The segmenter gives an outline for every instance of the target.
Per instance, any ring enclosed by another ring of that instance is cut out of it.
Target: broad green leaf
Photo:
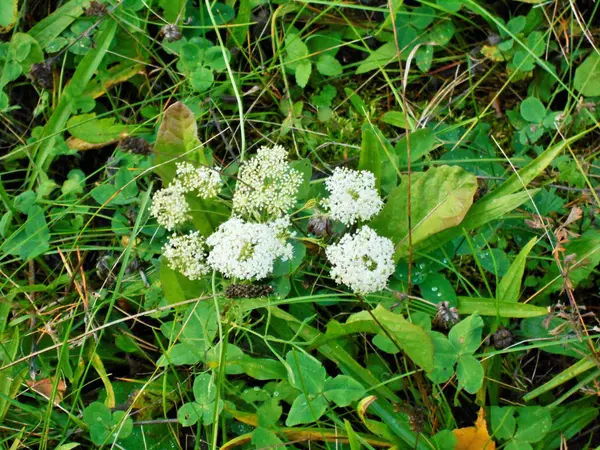
[[[325,384],[326,378],[326,371],[320,361],[313,357],[305,353],[295,350],[290,350],[286,356],[286,361],[291,371],[289,379],[291,385],[301,391],[311,395],[317,395],[321,393]]]
[[[190,280],[180,273],[171,269],[166,261],[162,258],[160,268],[160,279],[164,295],[169,304],[179,303],[189,299],[200,297],[204,291],[204,287],[203,283],[197,280]]]
[[[32,64],[42,62],[44,59],[42,48],[38,42],[28,34],[18,32],[13,35],[10,45],[16,59],[20,65],[23,73],[29,73]]]
[[[324,397],[320,395],[310,399],[304,394],[300,394],[294,401],[289,412],[286,422],[286,426],[290,427],[300,424],[307,424],[316,422],[325,412],[328,406],[328,402]]]
[[[428,372],[433,370],[433,343],[430,337],[422,327],[413,324],[407,321],[403,316],[393,313],[379,305],[372,312],[364,311],[354,314],[348,318],[347,323],[348,324],[358,321],[373,321],[373,315],[379,323],[387,328],[389,333],[394,337],[396,343],[419,367]]]
[[[540,100],[535,97],[528,97],[521,103],[520,108],[520,112],[524,119],[530,122],[538,124],[542,122],[546,114],[546,110],[544,106]]]
[[[344,375],[339,375],[334,378],[329,378],[326,380],[323,392],[325,397],[330,401],[334,402],[338,407],[345,407],[358,400],[365,395],[366,392],[362,384],[358,382],[351,377]]]
[[[298,85],[303,88],[307,85],[312,71],[312,65],[310,61],[304,60],[297,65],[295,69],[295,78]]]
[[[214,75],[212,71],[208,68],[204,67],[200,67],[192,72],[190,78],[190,82],[192,86],[196,91],[200,92],[204,92],[208,90],[212,85],[214,81]]]
[[[448,228],[458,225],[464,218],[472,204],[477,187],[477,181],[475,176],[458,167],[441,166],[432,168],[423,173],[415,174],[411,177],[411,208],[412,230],[412,244],[417,245],[428,237]],[[408,178],[404,176],[400,185],[391,192],[382,211],[372,222],[372,226],[378,233],[391,239],[395,245],[395,257],[397,261],[407,252],[409,246],[408,233],[408,189],[407,182]]]
[[[396,143],[395,150],[399,160],[399,165],[403,167],[407,166],[408,160],[408,147],[410,144],[410,161],[413,163],[419,160],[428,154],[435,148],[437,141],[434,132],[428,128],[423,128],[410,133],[409,137],[405,136]]]
[[[449,340],[460,354],[473,354],[481,344],[482,338],[483,320],[479,315],[475,313],[464,319],[452,327],[448,335]]]
[[[177,413],[177,417],[180,424],[185,427],[193,425],[197,423],[201,414],[201,408],[194,402],[188,402],[179,407]]]
[[[539,406],[532,406],[518,408],[517,430],[514,437],[517,440],[529,443],[535,443],[539,441],[550,431],[552,424],[552,417],[548,408]]]
[[[324,54],[319,56],[316,63],[316,67],[319,73],[323,75],[332,77],[337,76],[343,73],[343,68],[341,64],[334,56],[328,54]]]
[[[13,27],[17,19],[18,15],[18,0],[0,0],[0,32],[5,33],[9,32]]]
[[[483,316],[496,316],[504,318],[526,318],[543,316],[548,314],[547,308],[540,306],[530,304],[506,302],[500,302],[494,299],[470,297],[458,297],[458,310],[463,314],[471,314],[477,312]]]
[[[456,369],[456,373],[458,381],[458,388],[463,389],[472,394],[477,393],[483,384],[484,375],[484,371],[483,367],[479,361],[471,355],[466,354],[461,356],[458,361]]]
[[[197,136],[197,125],[193,112],[181,102],[176,102],[165,111],[157,136],[154,148],[155,154],[155,172],[162,178],[164,186],[168,185],[175,176],[176,170],[176,163],[184,160],[202,166],[212,166],[212,159],[202,145]],[[189,193],[186,197],[191,210],[192,221],[197,230],[204,236],[211,234],[217,226],[229,217],[229,210],[224,203],[211,199],[202,199]]]
[[[390,63],[398,57],[398,51],[395,42],[387,42],[371,53],[358,67],[355,74],[362,74],[374,70],[379,69]]]
[[[271,431],[267,429],[262,427],[257,427],[252,434],[251,444],[253,448],[271,449],[275,449],[284,450],[287,448],[279,438]]]
[[[158,3],[163,11],[163,18],[169,23],[176,23],[181,17],[185,17],[186,0],[159,0]]]
[[[516,426],[515,412],[515,408],[511,406],[509,407],[505,407],[491,406],[491,424],[493,433],[496,438],[505,439],[510,439],[514,434]]]
[[[113,414],[112,421],[111,421],[116,433],[118,430],[118,438],[126,438],[132,434],[133,428],[133,420],[129,417],[125,411],[114,411]]]
[[[454,433],[450,430],[443,430],[433,435],[433,441],[435,444],[437,450],[455,450],[457,443],[457,438]],[[444,0],[445,2],[449,0]],[[440,0],[438,0],[439,4]]]
[[[311,65],[307,58],[309,54],[307,47],[299,36],[294,33],[288,33],[285,38],[285,50],[286,52],[284,62],[287,69],[291,72],[295,72],[298,78],[297,67],[302,63]],[[311,69],[304,69],[307,70]]]
[[[487,196],[477,202],[470,209],[460,225],[448,229],[429,237],[419,245],[415,248],[424,253],[428,253],[440,247],[450,241],[462,235],[466,231],[474,230],[491,221],[500,218],[506,214],[519,206],[537,194],[538,190],[534,190],[524,191],[498,198],[492,198],[488,199]],[[401,256],[407,255],[405,251]]]
[[[227,44],[227,48],[241,48],[246,42],[246,40],[251,21],[251,15],[252,7],[250,1],[241,0],[237,8],[237,14],[235,18],[232,22],[233,27],[229,28],[229,36]]]
[[[426,375],[436,384],[444,383],[450,379],[454,373],[454,366],[458,358],[457,351],[447,337],[441,333],[433,331],[428,333],[431,338],[434,345],[434,369]]]
[[[95,113],[72,116],[67,123],[67,127],[70,134],[86,142],[93,143],[104,143],[119,139],[123,133],[132,133],[135,127],[122,124],[116,123],[114,118],[109,118],[97,119]]]
[[[186,343],[178,343],[174,345],[161,356],[156,363],[157,367],[165,367],[171,365],[177,366],[184,365],[192,365],[201,362],[204,358],[204,348],[198,348]]]
[[[379,188],[381,184],[381,175],[382,169],[381,160],[379,154],[379,148],[380,144],[375,133],[368,124],[364,124],[362,128],[362,134],[361,151],[357,170],[367,170],[371,172],[375,175],[377,188]]]
[[[575,75],[573,82],[574,87],[583,95],[587,97],[591,97],[600,96],[600,56],[595,50],[576,68]]]
[[[109,424],[111,421],[111,411],[104,403],[100,402],[94,402],[89,405],[83,410],[83,419],[86,425],[90,426],[95,423]]]
[[[508,442],[504,448],[504,450],[533,450],[533,448],[529,443],[513,439]]]
[[[533,237],[522,249],[500,281],[496,295],[498,301],[516,303],[519,297],[527,256],[537,241],[537,239]]]
[[[418,48],[415,55],[415,61],[417,65],[421,72],[426,73],[430,70],[433,59],[434,47],[430,45],[423,45]]]
[[[575,255],[574,259],[569,263],[567,269],[567,276],[573,287],[577,287],[579,283],[587,279],[595,268],[600,262],[600,233],[596,230],[588,230],[579,237],[572,240],[564,245],[565,251],[564,255]],[[547,272],[542,281],[542,286],[546,287],[544,292],[548,294],[559,291],[563,288],[564,282],[557,266],[554,263]],[[552,284],[547,286],[548,282]]]
[[[211,165],[205,150],[197,136],[197,124],[193,112],[181,102],[177,102],[169,107],[164,113],[154,146],[156,167],[155,171],[163,180],[165,186],[174,178],[176,170],[176,163],[179,157],[185,158],[186,161],[206,166]]]
[[[451,305],[456,306],[457,298],[454,288],[448,279],[442,274],[434,274],[427,277],[424,282],[420,283],[419,287],[422,297],[431,302],[436,303],[443,301],[448,301]]]
[[[195,399],[198,403],[209,403],[215,401],[217,392],[216,386],[212,379],[211,375],[208,373],[204,373],[197,376],[196,377],[193,384],[193,391]]]
[[[406,128],[406,122],[405,117],[403,112],[397,111],[387,111],[381,119],[384,123],[401,128]]]

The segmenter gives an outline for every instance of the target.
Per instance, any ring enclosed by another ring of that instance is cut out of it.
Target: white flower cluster
[[[302,174],[291,167],[287,161],[287,152],[280,144],[271,148],[263,146],[257,151],[257,155],[241,166],[239,170],[236,188],[233,198],[233,212],[243,216],[252,217],[261,216],[264,212],[270,218],[282,217],[295,203],[298,189],[302,181]]]
[[[183,163],[177,163],[176,177],[168,187],[161,189],[154,193],[152,200],[152,205],[150,210],[150,214],[157,219],[158,224],[170,231],[190,219],[189,212],[190,208],[185,198],[185,194],[191,192],[196,191],[198,196],[204,198],[210,198],[218,195],[221,185],[221,180],[217,171],[204,167],[196,168],[190,163],[185,162]]]
[[[219,174],[216,170],[205,167],[200,167],[198,168],[188,162],[176,163],[177,168],[176,175],[176,180],[180,182],[186,192],[196,191],[198,196],[202,198],[211,198],[217,196],[221,187],[221,179]]]
[[[180,183],[175,183],[154,193],[150,210],[150,214],[157,219],[158,224],[170,231],[179,225],[185,222],[190,218],[189,214],[190,208],[185,198],[185,191],[183,187]]]
[[[284,261],[292,257],[292,246],[281,239],[279,235],[282,231],[280,222],[273,224],[248,223],[237,217],[232,217],[226,222],[220,225],[215,233],[208,238],[207,242],[212,248],[207,260],[208,264],[228,278],[249,279],[262,279],[272,274],[274,262],[280,257]]]
[[[356,293],[363,295],[379,291],[386,287],[388,279],[395,269],[393,260],[394,246],[390,239],[379,236],[369,226],[363,226],[353,235],[345,234],[337,244],[330,245],[326,249],[326,256],[332,265],[331,274],[336,283],[346,285]]]
[[[198,230],[185,235],[180,236],[172,235],[167,243],[163,248],[163,255],[167,260],[170,268],[181,273],[191,280],[195,280],[199,279],[209,271],[209,267],[205,261],[206,255],[204,239],[200,236]]]
[[[329,209],[331,218],[339,221],[347,225],[353,224],[358,220],[367,221],[379,212],[383,206],[383,202],[379,195],[375,186],[375,178],[372,172],[366,171],[359,171],[337,167],[334,171],[332,176],[325,181],[325,186],[331,197],[323,201],[323,205]]]

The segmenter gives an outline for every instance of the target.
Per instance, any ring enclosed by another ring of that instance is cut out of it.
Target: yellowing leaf
[[[483,408],[480,408],[477,419],[473,427],[469,427],[453,430],[453,432],[457,439],[455,450],[495,450],[496,448],[495,442],[491,440],[488,432]]]

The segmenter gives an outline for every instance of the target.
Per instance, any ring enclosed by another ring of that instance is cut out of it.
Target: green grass
[[[473,426],[481,407],[490,441],[505,449],[596,448],[599,380],[597,307],[600,253],[598,213],[600,58],[597,48],[598,5],[593,2],[503,3],[440,0],[389,3],[320,1],[266,3],[262,1],[111,0],[102,15],[88,15],[90,0],[72,0],[49,4],[0,0],[0,11],[7,11],[0,50],[0,357],[0,448],[121,448],[126,450],[181,448],[456,448],[455,430]],[[251,284],[272,286],[273,294],[255,298],[227,298],[227,288],[235,282],[212,270],[196,281],[171,270],[161,252],[170,234],[150,214],[153,193],[173,180],[176,161],[211,166],[220,172],[224,185],[217,199],[189,199],[192,220],[177,232],[195,228],[206,236],[230,216],[240,166],[254,156],[259,147],[282,144],[304,180],[291,210],[294,259],[276,264],[272,276]],[[371,171],[386,205],[378,217],[362,222],[394,242],[396,270],[383,291],[359,296],[332,278],[325,249],[358,228],[333,222],[331,235],[320,237],[307,232],[308,220],[328,213],[321,202],[327,195],[324,179],[340,166]],[[160,29],[169,23],[178,25],[184,39],[167,43]],[[124,148],[126,135],[145,140],[148,151],[137,153]],[[51,61],[50,88],[31,65]],[[444,324],[442,301],[457,309],[458,319]],[[508,346],[494,345],[506,328],[513,337]]]

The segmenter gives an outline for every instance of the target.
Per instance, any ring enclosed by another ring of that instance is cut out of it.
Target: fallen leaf
[[[34,391],[47,398],[51,397],[55,377],[50,377],[38,381],[30,380],[26,380],[27,385]],[[63,380],[59,380],[58,382],[56,395],[54,399],[54,404],[57,405],[63,400],[64,394],[66,390],[66,384]]]
[[[115,139],[101,143],[91,143],[87,142],[72,136],[67,139],[66,143],[69,149],[73,150],[74,149],[80,151],[84,151],[98,149],[111,145],[115,144],[120,141]]]
[[[491,440],[488,432],[483,408],[480,408],[476,422],[474,427],[469,427],[453,430],[453,432],[457,439],[455,450],[496,450],[495,442]]]

